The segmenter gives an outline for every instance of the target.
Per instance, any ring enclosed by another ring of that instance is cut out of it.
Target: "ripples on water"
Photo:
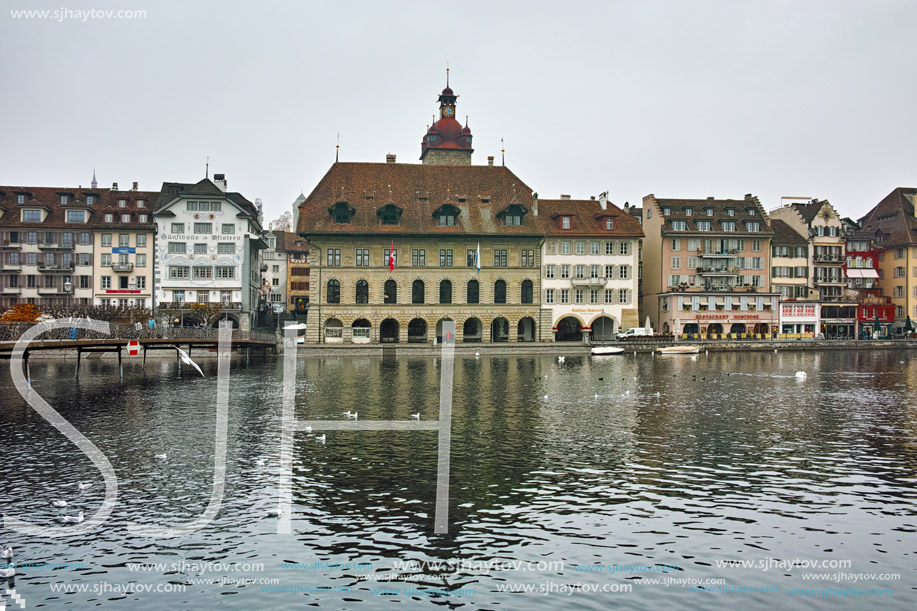
[[[725,608],[743,605],[759,608],[905,607],[915,592],[915,363],[905,351],[703,354],[696,357],[619,356],[596,358],[506,357],[456,358],[452,438],[450,533],[433,535],[437,440],[434,432],[328,432],[325,445],[298,433],[295,445],[293,535],[279,535],[268,511],[276,505],[281,403],[282,361],[233,362],[226,496],[216,520],[199,533],[172,541],[127,535],[127,522],[176,524],[192,520],[207,507],[212,479],[215,414],[216,362],[202,362],[208,377],[176,379],[171,359],[148,361],[146,374],[130,360],[121,385],[114,362],[90,361],[79,381],[72,380],[74,361],[32,361],[33,387],[106,454],[119,474],[119,503],[101,532],[62,541],[41,540],[1,530],[0,540],[16,547],[16,562],[83,563],[83,568],[27,569],[14,582],[32,607],[87,609],[94,607],[284,609],[312,603],[324,608],[377,607],[396,601],[470,608]],[[105,486],[92,464],[18,397],[5,364],[0,381],[0,446],[4,451],[0,496],[4,512],[47,525],[82,508],[89,515],[99,508]],[[427,421],[438,415],[438,359],[299,358],[296,417],[342,419],[344,410],[359,410],[360,420],[406,420],[418,410]],[[481,561],[563,561],[546,571],[462,569],[444,578],[407,582],[366,582],[365,576],[390,573],[395,560],[463,560]],[[900,581],[802,581],[800,567],[787,571],[716,567],[716,561],[769,559],[851,559],[847,573],[900,573]],[[53,593],[48,584],[187,584],[180,593]],[[645,581],[666,578],[724,578],[730,587],[780,586],[781,593],[704,593]],[[512,594],[499,591],[505,585],[548,587],[552,584],[633,584],[631,593]],[[348,592],[263,592],[261,585],[190,584],[199,577],[278,579],[281,586],[345,586]],[[176,563],[263,562],[264,571],[129,570],[127,563]],[[789,597],[787,588],[892,588],[892,597]],[[372,588],[471,588],[473,596],[373,595]],[[576,566],[613,563],[669,566],[666,573],[577,572]],[[281,562],[373,563],[373,569],[282,570]],[[49,506],[58,497],[71,502],[65,511]],[[78,480],[96,482],[88,491],[76,492]],[[810,374],[802,383],[793,376],[800,369]]]

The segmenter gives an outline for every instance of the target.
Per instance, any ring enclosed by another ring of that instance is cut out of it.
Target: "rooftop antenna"
[[[335,163],[337,163],[339,159],[339,151],[340,147],[339,140],[340,142],[339,133],[338,131],[337,137],[336,152]]]
[[[205,170],[205,178],[209,178],[209,154],[206,159]]]

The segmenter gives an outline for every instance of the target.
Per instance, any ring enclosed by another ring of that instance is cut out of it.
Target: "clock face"
[[[450,117],[450,118],[454,115],[454,111],[453,107],[449,106],[445,106],[443,109],[443,115],[446,117]]]

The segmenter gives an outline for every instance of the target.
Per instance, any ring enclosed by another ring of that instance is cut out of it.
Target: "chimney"
[[[135,182],[132,182],[132,189],[133,191],[137,191],[139,187],[139,183],[137,181],[133,181]]]
[[[571,199],[571,195],[569,194],[561,194],[560,197],[561,200],[569,200]]]
[[[599,196],[599,200],[600,206],[602,210],[606,210],[607,209],[608,197],[608,192],[606,191],[602,192]]]
[[[746,193],[748,194],[745,194],[745,199],[748,200],[752,199],[753,197],[754,196],[750,193]]]
[[[118,184],[117,182],[113,182],[112,185],[112,189],[113,191],[117,191],[118,189]]]
[[[227,181],[224,174],[214,174],[213,181],[214,183],[221,191],[226,192],[227,186]]]
[[[532,213],[534,217],[538,217],[538,193],[533,191],[532,209]],[[490,160],[491,162],[493,158],[491,156]]]
[[[396,163],[396,155],[390,153],[386,155],[386,163]]]
[[[488,166],[493,166],[494,164],[494,156],[488,156],[487,158],[488,164]]]

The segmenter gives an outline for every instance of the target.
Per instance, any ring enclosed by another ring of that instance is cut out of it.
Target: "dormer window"
[[[565,217],[561,217],[561,228],[567,230],[571,228],[571,218],[568,216],[563,216]]]
[[[610,231],[614,229],[614,220],[610,217],[606,217],[605,220],[604,225],[606,230]]]
[[[670,207],[664,207],[662,210],[662,214],[665,216],[669,216],[673,213],[672,212]]]
[[[145,206],[145,201],[143,200],[138,200],[136,203],[136,207],[139,208],[144,208]]]
[[[442,227],[449,226],[455,226],[457,218],[461,211],[455,206],[451,204],[445,204],[433,212],[433,216],[437,219],[437,224]]]
[[[60,198],[60,204],[63,205],[67,205],[69,200],[69,196],[67,195],[61,195]]]
[[[435,142],[436,138],[436,136],[434,135],[429,135],[428,138],[428,142]]]
[[[761,230],[760,226],[760,222],[754,221],[746,221],[745,225],[748,232],[760,232]]]
[[[756,216],[756,209],[752,208],[747,208],[746,211],[749,217],[750,216]]]
[[[16,199],[16,203],[19,204],[24,204],[25,202],[25,195],[23,194],[17,194]]]
[[[90,206],[94,205],[95,203],[95,196],[93,195],[87,195],[86,198],[86,204]]]
[[[527,212],[524,206],[515,203],[507,206],[497,213],[497,218],[502,218],[505,226],[522,226],[522,217]]]
[[[22,222],[27,223],[42,222],[42,217],[41,210],[35,209],[28,209],[22,211]]]
[[[124,199],[119,199],[118,203],[118,207],[121,208],[125,208],[127,204],[127,201]]]
[[[685,216],[693,216],[693,208],[687,207],[683,208]]]
[[[714,215],[714,209],[712,208],[706,208],[705,210],[706,216],[711,217]]]
[[[672,230],[679,231],[685,231],[687,228],[686,221],[682,220],[671,220],[671,224]]]
[[[330,208],[329,211],[336,224],[348,224],[356,211],[346,203],[348,202],[340,201]]]
[[[712,231],[712,225],[711,221],[705,221],[696,221],[696,227],[698,231]]]
[[[111,213],[106,213],[104,216],[104,222],[109,223],[113,222],[113,214]]]
[[[733,208],[726,208],[726,212],[727,216],[734,217],[735,215],[735,209]]]
[[[730,232],[736,232],[736,221],[721,221],[720,224],[723,231]]]
[[[121,217],[121,222],[124,223],[129,223],[131,222],[131,218],[130,214],[122,214]]]
[[[399,225],[399,220],[402,213],[403,209],[392,203],[388,203],[377,211],[377,215],[381,218],[382,225]]]

